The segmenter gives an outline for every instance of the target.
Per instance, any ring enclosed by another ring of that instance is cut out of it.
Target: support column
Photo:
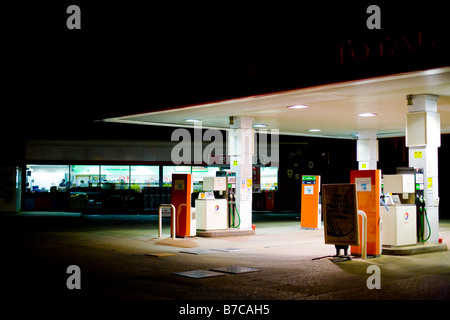
[[[409,147],[409,166],[411,167],[423,169],[424,174],[423,181],[423,189],[426,211],[432,234],[426,224],[424,237],[425,239],[429,236],[428,242],[433,243],[437,243],[439,238],[438,234],[439,230],[439,204],[438,181],[438,149],[441,143],[440,134],[440,115],[437,111],[437,104],[438,96],[427,94],[422,94],[418,95],[407,95],[408,107],[406,131],[406,146]]]
[[[251,230],[252,226],[252,161],[254,146],[254,137],[252,125],[254,119],[250,117],[240,117],[234,119],[230,127],[228,138],[228,154],[230,158],[230,170],[236,172],[236,204],[240,217],[240,224],[239,229],[244,230]]]
[[[377,130],[363,130],[359,132],[359,137],[357,141],[357,152],[358,170],[377,170],[378,152]]]

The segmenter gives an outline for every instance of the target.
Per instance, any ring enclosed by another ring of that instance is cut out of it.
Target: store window
[[[126,165],[100,165],[100,182],[103,189],[120,190],[129,189],[130,175],[130,166]]]
[[[260,184],[261,190],[277,190],[278,188],[278,167],[261,167],[260,170]]]
[[[191,173],[191,167],[189,166],[164,166],[163,169],[163,186],[166,187],[171,187],[172,185],[172,174],[175,173]]]
[[[27,187],[27,191],[32,192],[48,192],[65,191],[69,186],[69,165],[27,165],[26,183]]]
[[[131,166],[131,188],[138,192],[142,192],[144,187],[159,187],[159,166]]]
[[[98,165],[70,165],[70,187],[99,187],[99,175],[100,171]]]

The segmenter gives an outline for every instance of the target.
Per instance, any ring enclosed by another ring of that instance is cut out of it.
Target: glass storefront
[[[101,187],[105,189],[122,190],[131,189],[141,193],[144,187],[160,187],[160,166],[131,165],[38,165],[32,164],[27,166],[27,191],[36,192],[65,191],[65,188],[82,187]],[[218,167],[188,166],[163,166],[162,170],[163,186],[169,188],[172,184],[172,173],[192,173],[194,189],[200,189],[205,176],[215,176],[216,172],[221,169]],[[260,178],[261,190],[277,190],[278,184],[278,167],[260,167]]]
[[[160,180],[159,177],[159,166],[147,166],[143,165],[139,166],[135,166],[131,165],[130,174],[131,188],[137,192],[142,192],[144,187],[159,187]]]
[[[261,167],[260,170],[260,186],[261,190],[277,190],[278,188],[278,167]]]
[[[119,209],[123,211],[131,208],[145,211],[157,209],[160,203],[170,203],[170,188],[172,184],[172,173],[192,173],[193,193],[203,191],[203,178],[215,176],[220,167],[188,166],[133,165],[80,165],[30,164],[26,166],[25,210],[68,210],[101,209],[107,211]],[[262,167],[260,173],[260,191],[278,190],[278,167]]]
[[[27,190],[34,192],[49,192],[64,191],[69,185],[69,165],[27,165],[27,171],[26,180]]]
[[[172,185],[172,174],[175,173],[191,173],[191,166],[164,166],[163,169],[163,186],[166,187],[171,187]]]
[[[99,178],[100,169],[98,165],[70,165],[70,187],[95,187],[99,186]]]
[[[117,190],[124,190],[129,189],[130,175],[130,166],[126,165],[100,165],[100,181],[102,189]]]
[[[193,188],[193,192],[199,192],[204,190],[202,189],[203,183],[203,178],[210,176],[216,176],[216,171],[220,171],[220,167],[188,166],[163,166],[163,187],[170,187],[172,184],[172,173],[192,173]]]

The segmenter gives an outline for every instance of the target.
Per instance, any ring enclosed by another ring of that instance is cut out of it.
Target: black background
[[[35,126],[39,120],[38,132],[53,131],[55,125],[68,127],[89,125],[94,120],[115,116],[169,108],[248,95],[441,66],[449,64],[449,28],[442,2],[370,1],[337,1],[331,2],[281,1],[214,1],[177,2],[107,1],[35,1],[31,2],[16,2],[3,7],[3,78],[5,98],[3,107],[9,114],[8,121],[13,121],[19,126]],[[339,61],[339,45],[349,40],[356,42],[416,33],[422,30],[430,48],[396,56],[372,57],[361,62],[341,65]],[[81,30],[70,30],[66,27],[67,7],[75,3],[81,8]],[[381,8],[381,30],[370,30],[366,27],[367,7],[375,3]]]
[[[2,2],[1,8],[1,116],[0,143],[2,147],[0,163],[23,165],[25,139],[53,138],[64,139],[103,138],[151,138],[157,129],[147,126],[133,126],[95,122],[104,118],[170,108],[255,94],[450,65],[450,31],[447,7],[443,1],[245,1],[39,1]],[[422,30],[430,46],[411,52],[393,56],[377,57],[343,65],[339,63],[339,45],[348,41],[374,41]],[[347,315],[359,307],[376,312],[380,307],[371,303],[344,304],[333,302],[327,304],[270,302],[272,313],[269,318],[295,314],[305,316],[304,307],[321,314]],[[154,310],[168,310],[173,317],[182,303],[159,303],[137,306],[95,304],[100,315],[107,311],[115,314],[118,309],[128,316],[135,310],[142,311],[141,315],[155,315]],[[406,161],[402,138],[388,140],[380,139],[380,164],[392,170]],[[72,3],[81,7],[81,30],[68,30],[66,9]],[[372,3],[381,7],[381,30],[368,30],[366,9]],[[92,310],[68,303],[59,314],[93,315]],[[350,163],[333,162],[331,169],[346,178]],[[443,169],[449,154],[448,138],[444,138],[440,152],[440,162]],[[24,259],[21,270],[33,275],[33,262]],[[396,302],[392,306],[402,311],[416,310],[412,305]],[[170,137],[170,130],[158,128],[158,138]],[[40,309],[31,308],[29,312],[51,313],[44,303]],[[336,156],[341,151],[327,146]],[[13,309],[18,313],[28,310],[22,307]],[[440,172],[441,177],[448,176],[448,169]],[[421,306],[424,311],[438,306]],[[355,160],[353,155],[345,155],[345,159]],[[346,150],[353,149],[346,140]],[[3,272],[5,279],[11,276]]]

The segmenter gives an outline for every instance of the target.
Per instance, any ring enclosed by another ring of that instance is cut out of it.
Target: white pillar
[[[433,243],[438,243],[439,219],[439,204],[438,181],[438,148],[441,144],[440,133],[440,115],[437,111],[437,104],[438,96],[427,94],[409,96],[406,130],[406,146],[409,147],[409,166],[424,169],[424,180],[423,182],[426,210],[431,229],[431,234],[428,242]],[[428,238],[428,227],[426,224],[424,238]]]
[[[230,158],[230,170],[236,172],[236,204],[240,217],[240,224],[239,229],[244,230],[250,230],[252,227],[252,161],[254,146],[254,137],[252,124],[254,119],[250,117],[238,117],[233,120],[234,123],[230,125],[228,140],[228,154]]]
[[[378,149],[377,130],[362,130],[358,132],[359,136],[357,143],[357,152],[358,170],[377,170],[378,153]]]

